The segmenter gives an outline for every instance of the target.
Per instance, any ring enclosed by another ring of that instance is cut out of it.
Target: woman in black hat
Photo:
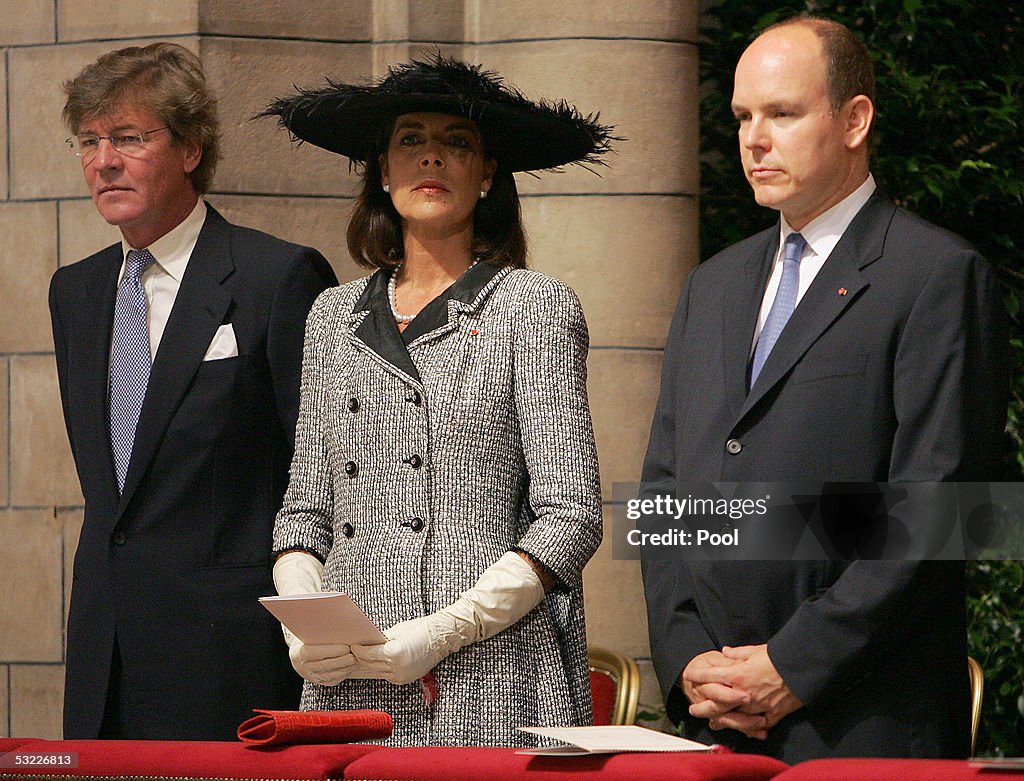
[[[369,277],[326,292],[315,304],[307,321],[301,403],[291,481],[275,529],[275,582],[280,593],[345,590],[386,633],[388,642],[375,646],[308,646],[289,636],[292,663],[304,678],[303,709],[374,708],[391,712],[396,726],[390,742],[399,745],[530,745],[535,740],[515,727],[584,725],[592,720],[582,598],[582,570],[601,540],[601,512],[596,455],[586,395],[587,331],[578,299],[564,283],[525,269],[526,245],[513,172],[600,161],[609,144],[609,130],[564,103],[532,102],[482,69],[439,57],[398,67],[373,87],[337,84],[276,101],[269,109],[294,136],[363,163],[363,185],[348,230],[348,248],[357,263],[378,270]]]

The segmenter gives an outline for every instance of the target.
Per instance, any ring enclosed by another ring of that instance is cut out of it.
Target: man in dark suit
[[[832,22],[802,16],[769,29],[751,44],[737,66],[733,98],[742,162],[758,203],[781,212],[780,224],[729,248],[696,269],[686,283],[667,339],[660,396],[643,471],[644,492],[669,491],[678,479],[720,482],[778,481],[901,482],[990,480],[1005,421],[1008,381],[1006,338],[993,271],[967,242],[892,205],[876,189],[869,170],[869,140],[874,114],[874,78],[866,49],[847,28]],[[965,756],[969,739],[963,563],[954,561],[688,561],[643,562],[652,652],[671,718],[683,722],[687,736],[794,761],[823,756]],[[901,518],[911,535],[926,535],[934,518],[912,513]]]
[[[278,623],[257,604],[257,596],[273,594],[270,557],[272,525],[286,486],[297,414],[304,319],[316,295],[337,281],[325,259],[314,250],[230,224],[202,200],[214,173],[218,147],[216,105],[195,55],[175,44],[158,43],[107,53],[66,84],[65,119],[95,205],[102,216],[121,230],[123,241],[55,273],[49,292],[62,406],[85,501],[85,518],[76,555],[68,628],[64,721],[65,738],[230,739],[253,707],[297,708],[300,680],[292,671]]]

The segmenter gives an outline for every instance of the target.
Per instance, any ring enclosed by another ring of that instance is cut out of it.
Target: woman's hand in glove
[[[384,632],[389,641],[380,645],[368,646],[353,645],[352,652],[363,672],[359,677],[379,678],[395,684],[405,684],[413,682],[426,675],[441,661],[460,646],[451,642],[452,628],[445,625],[443,612],[398,623]]]
[[[352,646],[352,651],[363,671],[358,677],[376,677],[398,684],[410,683],[425,675],[450,654],[470,644],[489,638],[519,621],[543,600],[545,591],[542,582],[530,564],[518,553],[508,552],[481,574],[475,585],[464,593],[452,604],[430,615],[398,623],[386,631],[387,643],[374,646]]]
[[[289,657],[293,667],[304,680],[327,686],[335,686],[343,680],[353,677],[365,677],[357,675],[360,668],[348,644],[330,645],[307,645],[286,630],[285,637],[289,647]]]

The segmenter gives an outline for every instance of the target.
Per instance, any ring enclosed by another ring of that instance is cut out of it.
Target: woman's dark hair
[[[363,168],[361,189],[356,201],[347,231],[347,243],[352,259],[362,267],[392,269],[400,265],[404,257],[401,217],[395,209],[389,194],[383,191],[379,157],[387,148],[391,132],[390,125],[378,139]],[[512,172],[503,168],[499,159],[487,198],[478,200],[474,213],[473,258],[500,267],[526,268],[527,244],[516,185]]]

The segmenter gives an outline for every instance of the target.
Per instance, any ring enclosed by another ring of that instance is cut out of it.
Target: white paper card
[[[342,592],[319,592],[315,593],[283,596],[259,597],[259,602],[304,643],[310,645],[348,644],[353,645],[377,645],[387,641],[383,633],[354,602],[348,595]]]
[[[712,750],[711,746],[642,727],[622,725],[556,728],[534,727],[519,727],[521,731],[570,744],[563,746],[522,749],[515,753],[553,756],[567,756],[603,753],[650,752],[708,752]]]
[[[1011,771],[1024,770],[1024,757],[988,757],[984,758],[972,758],[968,760],[968,766],[982,771]]]

